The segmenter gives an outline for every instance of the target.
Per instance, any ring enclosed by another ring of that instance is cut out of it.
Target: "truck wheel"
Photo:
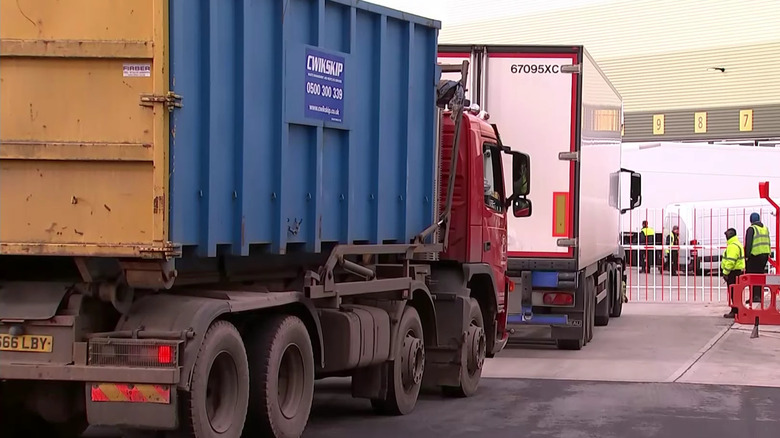
[[[191,390],[182,400],[183,414],[182,427],[187,436],[198,438],[240,438],[247,411],[249,395],[249,372],[246,351],[240,335],[234,326],[226,321],[215,321],[206,333],[193,368]]]
[[[470,297],[470,313],[469,317],[470,323],[465,336],[465,344],[462,350],[460,370],[460,386],[442,386],[443,395],[455,397],[468,397],[472,395],[476,392],[481,376],[482,370],[486,355],[486,340],[483,317],[479,303],[476,299]]]
[[[594,326],[607,326],[609,323],[611,306],[613,298],[612,293],[612,273],[610,269],[607,276],[606,291],[606,295],[600,303],[595,303],[596,298],[595,285],[595,279],[594,282],[594,303],[595,309]]]
[[[425,359],[425,350],[422,326],[418,313],[412,306],[405,306],[398,329],[396,354],[391,363],[385,365],[389,368],[388,377],[388,391],[387,398],[382,400],[371,399],[372,407],[379,413],[393,415],[404,415],[410,413],[414,409],[420,391],[424,369]]]
[[[613,305],[610,313],[610,317],[617,318],[621,316],[624,302],[623,298],[622,279],[622,270],[616,267],[612,272],[611,279],[611,293],[613,297]]]
[[[312,342],[305,324],[299,317],[282,315],[257,328],[248,343],[250,363],[250,388],[249,411],[246,427],[246,436],[281,437],[301,437],[306,426],[312,406],[314,390],[314,359]]]
[[[584,344],[586,345],[593,339],[596,313],[596,294],[595,277],[591,277],[587,284],[586,295],[586,306],[587,310],[585,314],[587,315],[585,323],[586,323],[586,336]]]

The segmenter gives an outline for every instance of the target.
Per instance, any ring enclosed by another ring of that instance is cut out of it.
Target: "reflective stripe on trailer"
[[[170,404],[170,386],[166,385],[138,384],[126,384],[102,383],[91,385],[91,401],[96,402],[119,402]]]

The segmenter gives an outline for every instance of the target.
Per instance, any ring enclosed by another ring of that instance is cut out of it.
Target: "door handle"
[[[483,247],[485,252],[489,251],[491,247],[491,243],[490,241],[486,241],[485,243],[484,241]]]

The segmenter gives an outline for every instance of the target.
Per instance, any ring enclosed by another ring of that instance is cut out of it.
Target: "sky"
[[[512,15],[522,15],[598,4],[612,2],[616,0],[485,0],[481,2],[472,0],[369,0],[373,3],[421,16],[442,21],[443,26],[485,20]]]

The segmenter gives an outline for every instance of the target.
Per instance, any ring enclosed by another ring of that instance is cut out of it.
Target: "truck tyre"
[[[307,424],[313,402],[314,386],[314,359],[312,342],[307,329],[302,320],[295,316],[281,315],[256,328],[247,343],[250,362],[250,384],[249,413],[246,424],[246,436],[284,438],[301,436]]]
[[[387,377],[387,399],[371,399],[372,406],[376,412],[388,415],[405,415],[413,411],[416,404],[421,387],[425,361],[425,348],[421,321],[416,309],[410,306],[405,306],[398,328],[397,345],[395,357],[386,366],[388,370]]]
[[[594,326],[607,326],[609,323],[611,307],[613,299],[612,290],[612,276],[611,263],[608,267],[608,273],[605,287],[606,295],[600,303],[595,303],[597,294],[595,292],[595,280],[594,283],[594,303],[595,307]]]
[[[622,271],[619,267],[615,267],[610,276],[613,300],[613,305],[610,313],[610,317],[617,318],[621,316],[624,302],[623,298],[622,277]]]
[[[476,299],[470,297],[470,303],[469,326],[466,331],[464,348],[462,350],[460,369],[460,386],[443,386],[442,391],[444,395],[454,397],[468,397],[476,393],[481,376],[482,370],[486,355],[486,339],[484,327],[484,321],[480,306]]]
[[[240,438],[246,417],[249,395],[249,371],[245,347],[238,331],[230,322],[220,320],[212,323],[205,335],[194,365],[190,392],[182,397],[182,416],[181,427],[185,436],[199,438]]]
[[[596,292],[595,277],[590,277],[587,284],[586,295],[586,319],[583,323],[586,323],[586,336],[584,344],[585,346],[593,339],[596,313]]]

